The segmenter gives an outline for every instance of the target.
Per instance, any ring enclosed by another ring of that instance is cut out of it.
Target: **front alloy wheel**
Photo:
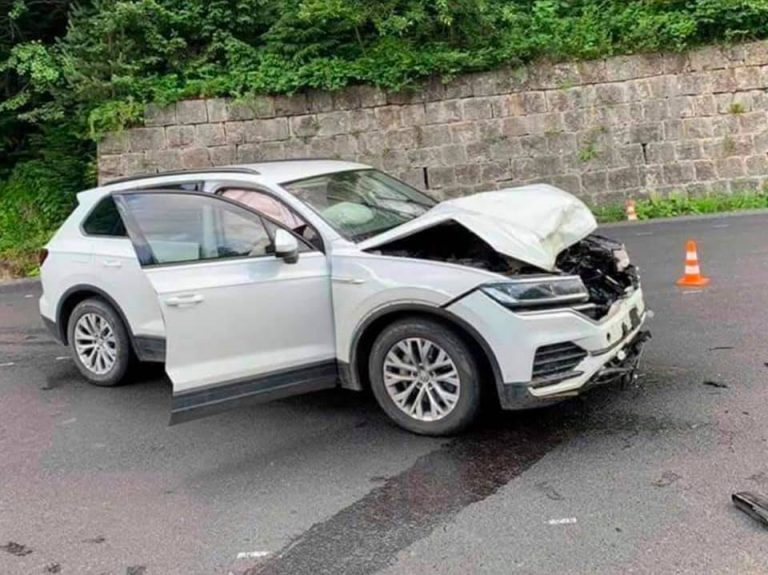
[[[416,317],[397,321],[384,328],[373,344],[369,358],[369,375],[373,392],[380,406],[399,425],[411,431],[426,435],[449,435],[457,432],[473,422],[480,403],[480,373],[472,349],[457,331],[444,323],[426,318]]]
[[[436,343],[424,338],[408,338],[397,343],[391,347],[385,358],[383,368],[383,377],[387,392],[397,407],[410,417],[420,421],[436,421],[445,417],[453,411],[459,399],[461,382],[457,367],[446,351]]]

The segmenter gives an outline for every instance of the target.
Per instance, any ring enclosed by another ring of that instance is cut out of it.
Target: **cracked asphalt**
[[[749,490],[768,495],[768,310],[768,214],[752,214],[612,227],[602,233],[625,241],[634,262],[640,264],[654,338],[646,347],[639,386],[627,389],[606,387],[552,408],[522,413],[487,412],[473,431],[450,440],[413,436],[392,426],[369,396],[340,391],[317,393],[169,427],[170,386],[160,369],[145,369],[135,384],[115,389],[92,388],[79,377],[64,348],[51,341],[37,317],[38,284],[26,282],[0,288],[0,573],[186,574],[465,573],[768,573],[768,531],[731,505],[731,492]],[[685,239],[697,239],[703,270],[713,281],[705,290],[682,290],[673,284],[682,271]]]

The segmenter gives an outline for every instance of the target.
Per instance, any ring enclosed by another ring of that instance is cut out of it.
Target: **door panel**
[[[334,386],[337,378],[329,267],[325,254],[306,250],[293,265],[271,255],[271,240],[277,225],[230,201],[207,194],[168,192],[128,194],[120,201],[132,239],[151,251],[143,270],[157,295],[166,326],[166,369],[174,388],[173,423],[239,405]],[[188,244],[183,250],[168,248],[173,242]]]

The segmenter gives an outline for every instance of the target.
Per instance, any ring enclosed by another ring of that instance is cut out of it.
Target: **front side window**
[[[100,236],[127,237],[126,229],[112,196],[107,196],[101,200],[91,212],[83,223],[83,231],[89,235]]]
[[[142,233],[151,251],[155,264],[177,263],[237,257],[255,257],[268,255],[271,250],[272,241],[261,218],[242,208],[209,196],[166,193],[148,193],[144,194],[128,194],[124,196],[125,205]]]
[[[309,242],[315,248],[322,251],[323,247],[322,239],[316,230],[306,221],[278,199],[264,192],[248,189],[226,189],[219,195],[243,204],[260,213],[264,214],[281,223]]]
[[[295,181],[284,185],[285,189],[310,206],[344,237],[357,242],[390,229],[418,217],[434,206],[436,202],[421,192],[377,170],[366,169],[333,173]]]

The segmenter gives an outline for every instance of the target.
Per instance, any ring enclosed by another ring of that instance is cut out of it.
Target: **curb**
[[[699,214],[660,218],[632,221],[611,222],[597,225],[600,228],[615,228],[641,226],[651,224],[668,224],[693,221],[703,221],[715,219],[728,218],[755,215],[768,215],[768,208],[758,208],[760,209],[741,210],[737,211],[708,214]]]
[[[0,282],[0,293],[10,293],[18,291],[22,291],[26,288],[30,288],[39,284],[41,279],[37,278],[23,278],[21,279],[16,279],[3,282]]]

